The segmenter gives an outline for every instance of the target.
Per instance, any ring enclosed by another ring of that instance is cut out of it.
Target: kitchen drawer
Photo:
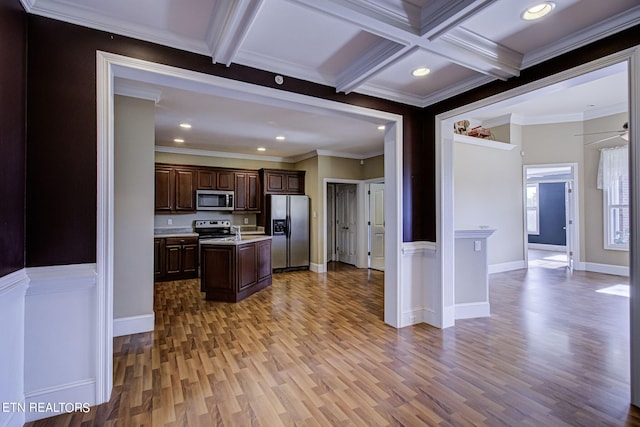
[[[198,240],[197,237],[172,237],[170,238],[166,238],[165,241],[165,245],[174,245],[193,244],[197,244]]]

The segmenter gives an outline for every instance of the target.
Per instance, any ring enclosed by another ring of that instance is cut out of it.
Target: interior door
[[[565,201],[566,223],[566,244],[567,266],[570,272],[573,272],[574,263],[573,254],[573,246],[575,229],[574,224],[574,204],[573,181],[567,181],[565,184]]]
[[[336,216],[335,207],[335,184],[327,184],[327,218],[326,222],[327,226],[327,243],[326,245],[327,249],[326,258],[327,262],[334,261],[336,260],[335,246],[336,248],[335,235]]]
[[[370,184],[369,195],[369,250],[370,254],[369,261],[370,268],[384,271],[384,241],[385,235],[384,212],[384,184],[379,184]]]
[[[356,259],[357,202],[356,195],[356,186],[351,184],[337,186],[336,201],[337,254],[339,262],[355,265]]]

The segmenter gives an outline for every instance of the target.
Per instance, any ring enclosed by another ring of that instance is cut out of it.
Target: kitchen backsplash
[[[254,214],[238,214],[236,215],[224,212],[214,212],[200,211],[194,214],[156,214],[154,217],[154,228],[176,228],[191,227],[196,220],[230,220],[233,225],[255,226],[257,222],[256,215]],[[245,218],[248,221],[245,223]]]

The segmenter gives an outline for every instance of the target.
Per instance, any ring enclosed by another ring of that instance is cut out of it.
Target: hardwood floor
[[[155,297],[156,331],[114,339],[114,391],[110,402],[92,409],[88,414],[63,415],[27,425],[32,426],[288,426],[367,425],[422,426],[549,426],[640,425],[640,410],[629,406],[629,353],[628,298],[599,293],[595,289],[625,282],[623,278],[589,273],[535,268],[491,275],[491,317],[458,321],[455,327],[443,330],[421,325],[396,330],[383,323],[383,273],[336,265],[324,275],[304,271],[275,274],[272,286],[237,304],[204,301],[196,280],[158,283]]]

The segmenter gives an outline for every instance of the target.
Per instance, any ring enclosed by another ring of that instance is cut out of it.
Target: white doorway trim
[[[323,238],[322,255],[323,253],[322,271],[326,272],[328,262],[327,258],[328,224],[327,225],[328,213],[327,209],[328,203],[328,191],[327,193],[328,184],[353,184],[357,186],[357,222],[356,241],[357,253],[355,266],[358,268],[367,268],[366,251],[366,233],[365,200],[366,196],[365,181],[359,180],[331,178],[324,178],[322,189],[323,213],[323,221],[322,228]]]
[[[574,266],[575,270],[585,270],[585,264],[582,260],[580,248],[580,199],[579,170],[578,163],[572,162],[570,163],[538,164],[527,164],[523,165],[523,197],[524,227],[524,249],[525,265],[528,266],[528,239],[526,215],[526,201],[527,171],[530,169],[544,168],[567,167],[571,169],[571,178],[549,181],[538,181],[542,183],[547,182],[572,182],[573,203],[570,204],[572,212],[566,212],[567,218],[573,218],[573,233],[569,233],[569,224],[567,224],[567,243],[573,252]]]
[[[544,91],[551,85],[601,68],[625,62],[629,65],[629,124],[631,129],[629,142],[630,152],[630,182],[640,182],[640,143],[637,130],[640,125],[640,118],[637,113],[640,107],[640,48],[636,46],[577,67],[438,115],[435,120],[436,128],[435,143],[436,157],[436,230],[440,279],[436,290],[442,298],[441,313],[448,311],[447,298],[449,294],[453,295],[454,261],[453,243],[454,245],[453,201],[454,191],[451,171],[453,167],[453,142],[452,127],[455,118],[465,113],[538,90]],[[640,223],[640,186],[631,186],[631,217],[632,231],[630,247],[630,284],[631,288],[630,309],[630,329],[631,403],[640,407],[640,340],[631,338],[640,336],[640,242],[639,227],[635,225]]]
[[[96,357],[96,405],[108,401],[112,390],[113,352],[112,343],[113,329],[113,258],[114,224],[114,143],[113,112],[114,78],[119,77],[155,83],[222,96],[257,100],[277,105],[287,104],[306,111],[321,111],[331,114],[351,115],[374,122],[385,121],[386,126],[384,150],[385,162],[385,181],[390,188],[388,200],[385,204],[389,226],[389,246],[396,252],[387,261],[390,266],[384,279],[385,293],[385,303],[384,310],[385,322],[395,327],[400,327],[400,294],[402,281],[399,255],[402,242],[402,185],[403,119],[400,115],[251,84],[105,52],[96,51],[97,144],[97,228],[96,261],[97,265],[96,316],[97,333],[95,345]]]

